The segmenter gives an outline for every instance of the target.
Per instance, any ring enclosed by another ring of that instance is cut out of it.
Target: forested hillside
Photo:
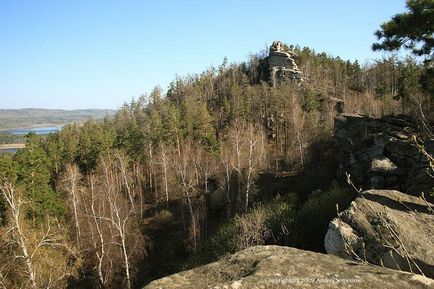
[[[302,82],[289,80],[275,86],[270,85],[264,63],[266,52],[253,55],[244,63],[224,63],[198,74],[176,78],[165,93],[158,87],[150,93],[123,105],[114,116],[105,118],[103,122],[89,121],[82,125],[68,125],[59,132],[43,139],[28,134],[26,147],[14,155],[4,154],[0,156],[0,189],[2,196],[0,206],[0,287],[9,288],[132,288],[152,279],[215,259],[225,254],[256,244],[281,244],[323,252],[323,235],[329,221],[355,196],[346,183],[336,179],[337,158],[331,138],[336,113],[336,103],[344,103],[343,112],[375,116],[409,114],[420,124],[432,119],[432,99],[423,87],[413,81],[424,71],[424,64],[409,58],[405,60],[390,57],[365,65],[320,53],[306,47],[284,46],[298,55],[296,62],[304,77]]]

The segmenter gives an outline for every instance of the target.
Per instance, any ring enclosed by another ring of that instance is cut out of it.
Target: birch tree
[[[194,199],[197,193],[198,184],[197,182],[198,178],[194,166],[192,158],[193,151],[190,143],[188,143],[183,145],[183,150],[181,150],[181,154],[176,158],[173,164],[174,170],[175,171],[182,188],[183,194],[187,203],[191,221],[191,227],[190,231],[192,236],[193,242],[193,247],[196,253],[196,250],[198,243],[197,237],[199,228],[197,223],[197,219],[194,212]]]
[[[25,207],[28,205],[22,193],[13,183],[3,181],[0,185],[0,195],[4,200],[7,206],[8,214],[8,227],[2,228],[1,237],[3,242],[11,244],[11,252],[1,252],[11,255],[11,265],[14,264],[15,275],[21,277],[11,281],[13,288],[66,288],[68,278],[75,276],[80,263],[80,258],[73,246],[69,244],[66,234],[62,229],[62,224],[48,218],[44,224],[39,224],[38,227],[33,227],[25,218]],[[52,223],[56,225],[53,229]]]
[[[90,253],[94,261],[95,274],[101,288],[111,288],[119,282],[124,288],[132,289],[134,281],[133,265],[145,252],[145,242],[137,224],[138,219],[135,210],[135,200],[130,178],[129,168],[122,154],[116,154],[116,159],[112,160],[102,156],[98,169],[95,173],[88,176],[88,186],[83,203],[87,227],[86,242],[91,249]]]
[[[65,167],[65,172],[61,179],[61,187],[60,189],[65,191],[68,195],[68,200],[72,214],[73,221],[75,228],[76,241],[78,246],[80,246],[81,232],[80,224],[79,219],[80,193],[80,187],[81,175],[78,168],[75,164],[67,164]]]

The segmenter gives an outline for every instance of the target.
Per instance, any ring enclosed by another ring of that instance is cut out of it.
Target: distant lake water
[[[19,148],[10,148],[6,149],[0,149],[0,153],[15,153],[17,152]]]
[[[44,135],[57,132],[60,131],[61,127],[62,126],[51,126],[49,127],[42,127],[28,128],[14,129],[2,131],[0,133],[6,134],[21,135],[25,135],[31,132],[32,132],[38,135]]]

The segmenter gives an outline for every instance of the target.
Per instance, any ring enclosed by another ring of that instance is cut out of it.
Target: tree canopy
[[[406,5],[409,11],[394,15],[391,20],[384,23],[380,26],[381,28],[375,32],[379,42],[373,44],[371,48],[375,51],[379,50],[394,51],[403,48],[411,50],[414,55],[421,56],[425,56],[429,58],[433,54],[434,48],[434,40],[433,36],[434,30],[434,0],[407,0]]]

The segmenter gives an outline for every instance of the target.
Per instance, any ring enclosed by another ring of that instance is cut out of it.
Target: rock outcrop
[[[379,288],[384,289],[391,288],[434,288],[434,280],[422,276],[346,260],[335,256],[311,252],[287,247],[271,246],[257,246],[243,250],[216,262],[172,275],[152,282],[144,287],[149,289],[166,288],[244,288],[248,289],[261,288],[370,288]]]
[[[349,208],[344,211],[330,223],[325,239],[325,247],[328,253],[336,255],[343,258],[360,260],[394,269],[403,270],[420,274],[434,278],[434,205],[416,197],[392,190],[370,190],[361,193],[351,204]],[[382,160],[374,166],[380,170],[392,170],[397,169],[390,162]]]
[[[335,129],[334,138],[340,153],[340,175],[345,179],[345,172],[349,173],[356,186],[365,189],[395,189],[418,197],[422,191],[432,202],[434,198],[430,198],[429,194],[434,188],[434,175],[426,154],[422,153],[412,137],[416,134],[415,124],[409,119],[390,117],[385,117],[378,119],[348,114],[342,114],[335,118]],[[424,143],[425,150],[429,155],[434,156],[434,139],[427,139]]]
[[[270,76],[270,80],[273,86],[281,83],[286,80],[290,79],[295,80],[302,80],[302,73],[296,64],[295,59],[298,56],[293,52],[284,48],[284,45],[279,41],[274,41],[270,47],[269,52],[268,60],[268,64]]]

